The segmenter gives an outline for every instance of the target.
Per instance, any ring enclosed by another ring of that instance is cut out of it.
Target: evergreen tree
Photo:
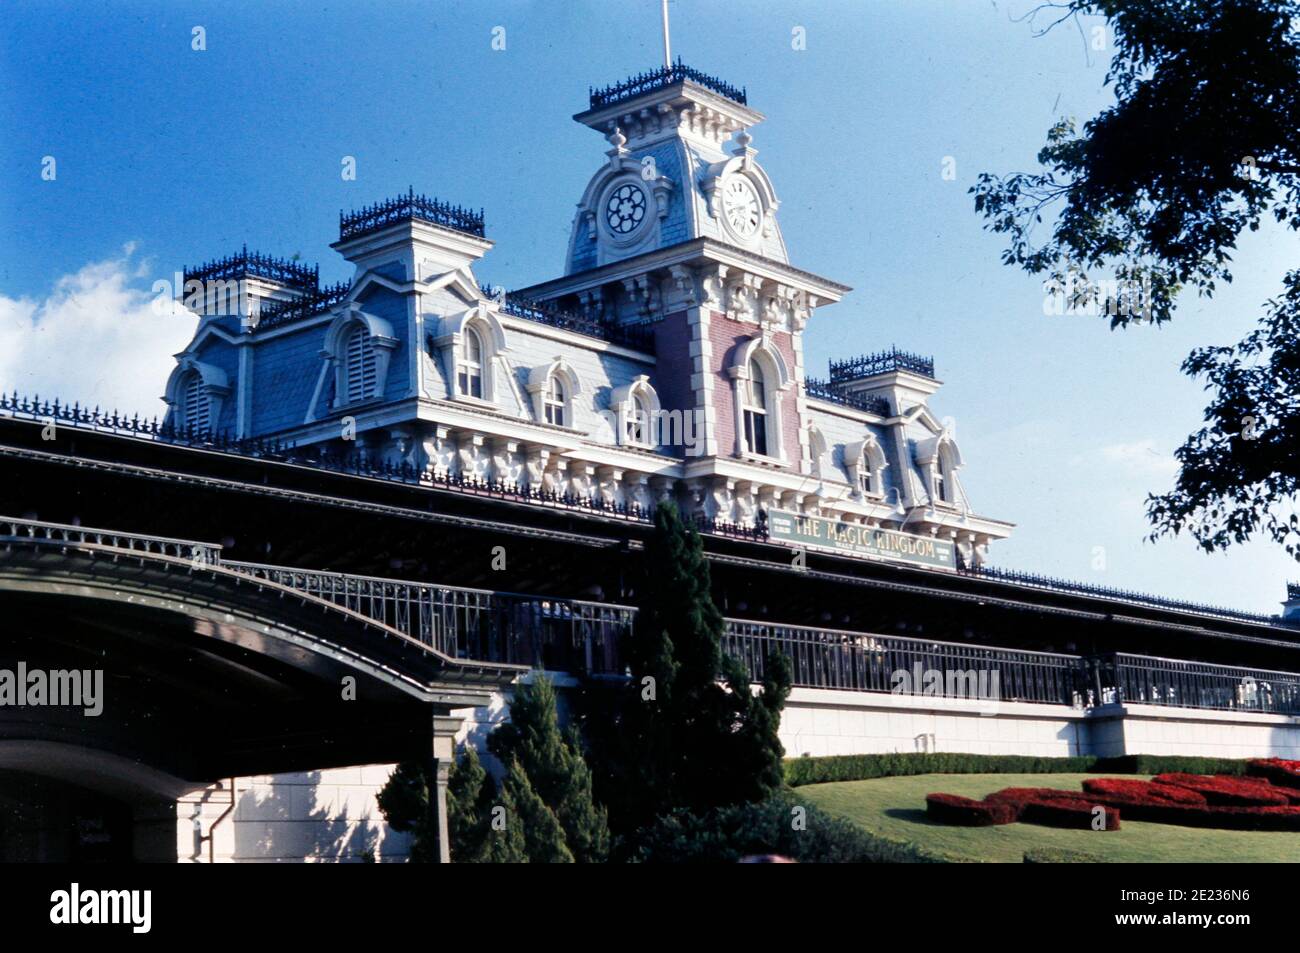
[[[498,800],[496,784],[483,767],[473,746],[467,745],[461,757],[452,764],[448,780],[447,801],[449,848],[453,862],[466,863],[483,862],[491,808]],[[423,765],[415,761],[399,763],[376,799],[389,825],[396,831],[412,833],[410,856],[411,862],[431,862],[436,859],[437,832],[431,828],[428,813],[428,773]]]
[[[540,674],[529,683],[517,685],[510,709],[510,719],[488,738],[489,749],[505,764],[517,762],[537,795],[552,812],[563,828],[565,844],[578,862],[603,862],[608,856],[609,835],[605,810],[595,803],[592,792],[592,775],[582,755],[582,747],[575,731],[567,737],[560,731],[555,690],[550,680]]]
[[[724,620],[712,600],[710,574],[698,533],[683,524],[675,506],[664,502],[655,512],[655,532],[646,547],[636,626],[624,649],[632,679],[626,686],[609,692],[590,684],[583,699],[604,801],[615,809],[610,824],[625,833],[676,807],[698,809],[765,798],[782,786],[782,747],[777,736],[780,714],[790,687],[790,668],[784,656],[772,654],[764,662],[763,694],[754,696],[744,663],[723,655]]]
[[[503,805],[506,809],[506,824],[512,837],[516,831],[521,831],[526,850],[526,861],[536,863],[573,863],[574,856],[565,843],[565,833],[556,815],[536,792],[518,760],[511,760],[502,784]]]
[[[482,863],[527,863],[530,859],[525,832],[525,825],[513,795],[511,785],[503,784],[488,803],[481,804],[482,835],[474,861]]]
[[[427,772],[422,764],[416,761],[407,761],[398,764],[377,797],[378,806],[393,831],[411,834],[410,862],[428,862],[435,859],[436,833],[430,830],[428,815],[428,781]]]
[[[491,804],[496,794],[496,786],[482,765],[473,746],[466,744],[464,753],[454,765],[448,781],[447,801],[448,821],[451,855],[453,862],[480,862],[487,830],[488,814],[485,807]]]

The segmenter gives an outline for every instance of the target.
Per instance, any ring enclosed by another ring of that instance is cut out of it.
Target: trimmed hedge
[[[1206,806],[1207,801],[1204,795],[1191,788],[1156,783],[1134,779],[1112,778],[1096,778],[1083,781],[1082,786],[1085,793],[1122,804],[1155,803],[1168,803],[1192,806]]]
[[[1073,773],[1158,774],[1167,773],[1246,775],[1248,762],[1244,760],[1175,756],[1134,755],[1114,758],[1099,758],[1094,756],[1048,757],[954,753],[891,753],[840,756],[791,758],[784,762],[785,781],[791,788],[809,784],[926,774]]]
[[[1095,771],[1122,774],[1148,774],[1177,773],[1207,775],[1226,775],[1243,776],[1247,774],[1249,759],[1228,759],[1208,757],[1159,755],[1143,755],[1139,754],[1114,758],[1098,759]]]
[[[745,857],[774,854],[804,863],[943,863],[945,858],[908,843],[892,841],[872,834],[849,822],[800,802],[788,791],[760,803],[734,805],[698,813],[680,810],[664,815],[620,844],[631,861],[651,863],[733,863]],[[805,829],[796,830],[793,822],[796,807],[804,812]]]
[[[934,793],[926,796],[927,816],[935,822],[956,826],[991,826],[1014,823],[1018,818],[1018,807],[1013,804],[989,800],[979,801],[961,796],[941,793]]]
[[[1086,852],[1054,847],[1038,847],[1025,851],[1023,858],[1023,863],[1099,863],[1104,860],[1100,857]]]
[[[1105,831],[1115,831],[1121,829],[1121,815],[1118,808],[1093,803],[1080,799],[1054,799],[1036,800],[1027,802],[1020,813],[1020,820],[1024,822],[1067,829],[1092,830],[1095,817],[1101,816]]]
[[[1291,804],[1292,800],[1285,789],[1276,788],[1266,781],[1250,778],[1194,775],[1179,773],[1157,775],[1153,781],[1161,785],[1173,785],[1194,791],[1202,795],[1210,806],[1247,807],[1284,806]]]
[[[1300,831],[1300,806],[1240,807],[1214,806],[1201,807],[1168,803],[1124,803],[1124,816],[1131,821],[1141,821],[1191,827],[1254,831]],[[1104,803],[1109,803],[1109,799],[1102,799]]]
[[[1097,761],[1093,756],[1054,758],[1008,755],[989,755],[954,753],[893,753],[881,754],[794,758],[785,760],[785,781],[792,787],[808,784],[927,774],[1012,773],[1082,773],[1092,770]]]
[[[1104,807],[1105,831],[1120,830],[1120,813],[1114,805],[1106,805],[1079,792],[1050,788],[1006,788],[988,795],[985,801],[1004,804],[1015,809],[1017,821],[1074,829],[1092,829],[1094,808],[1100,806]]]
[[[1247,774],[1253,777],[1261,778],[1277,786],[1292,789],[1300,789],[1300,761],[1273,759],[1258,759],[1249,761],[1247,767]]]
[[[1120,811],[1112,805],[1103,805],[1077,792],[1043,788],[1007,788],[990,794],[982,801],[945,793],[930,793],[926,798],[928,818],[936,822],[959,826],[989,826],[1021,822],[1071,829],[1093,829],[1095,811],[1101,807],[1105,831],[1120,830]]]

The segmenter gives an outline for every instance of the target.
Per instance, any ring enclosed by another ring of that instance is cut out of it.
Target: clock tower
[[[689,447],[663,438],[656,445],[682,458],[692,503],[706,515],[752,517],[761,506],[798,505],[813,486],[803,387],[802,331],[815,308],[837,301],[849,288],[791,266],[778,220],[779,200],[770,178],[758,161],[750,130],[765,118],[749,106],[746,91],[678,62],[590,93],[589,108],[573,118],[603,135],[608,145],[605,161],[588,180],[574,215],[563,278],[522,290],[520,294],[605,324],[642,324],[654,340],[655,372],[650,379],[659,411],[680,415],[702,441]]]
[[[609,144],[606,163],[592,175],[575,211],[565,270],[572,274],[696,238],[721,241],[783,263],[788,261],[776,216],[779,203],[770,179],[756,160],[749,129],[765,118],[747,105],[746,92],[678,63],[591,93],[591,107],[573,118],[601,133]]]

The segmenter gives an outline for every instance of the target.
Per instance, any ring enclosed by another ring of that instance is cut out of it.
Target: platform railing
[[[83,544],[184,559],[200,565],[214,565],[220,563],[221,546],[217,544],[83,527],[71,524],[63,524],[4,517],[0,517],[0,538],[22,538],[71,544]]]
[[[1095,679],[1102,687],[1101,703],[1124,703],[1173,707],[1300,715],[1300,674],[1118,653],[1087,659],[1088,664],[1097,668]]]
[[[1300,715],[1300,673],[1116,653],[1082,656],[751,620],[725,619],[721,648],[744,663],[752,679],[761,680],[769,653],[780,652],[790,660],[795,687],[858,692],[928,694],[1089,708],[1118,703]],[[455,658],[526,665],[570,673],[621,674],[626,670],[622,647],[635,625],[637,610],[629,606],[559,597],[523,594],[226,560],[216,544],[0,516],[0,544],[27,541],[162,556],[271,582],[366,616]]]
[[[609,674],[618,673],[618,646],[630,632],[636,612],[632,608],[582,600],[537,596],[231,561],[224,561],[223,567],[334,603],[379,621],[455,658],[528,665],[552,670]]]
[[[765,658],[775,650],[790,659],[794,686],[861,692],[926,694],[1020,702],[1083,706],[1087,698],[1082,659],[1076,656],[829,629],[727,619],[723,650],[744,660],[754,679],[762,679]]]

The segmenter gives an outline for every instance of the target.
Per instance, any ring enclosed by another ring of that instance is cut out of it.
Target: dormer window
[[[884,495],[884,471],[888,465],[879,443],[875,436],[869,434],[865,439],[845,446],[844,451],[844,462],[850,484],[856,488],[859,499],[865,501],[870,498],[878,499]]]
[[[644,399],[638,394],[634,394],[632,400],[626,420],[626,433],[627,443],[635,445],[646,445],[648,441],[648,433],[649,411]]]
[[[484,349],[482,339],[476,329],[468,326],[464,332],[461,358],[458,368],[458,387],[460,395],[482,399],[484,394],[483,383],[483,365]]]
[[[318,394],[330,394],[328,408],[316,406],[317,397],[313,397],[308,414],[310,420],[327,411],[336,411],[381,398],[385,393],[392,356],[399,343],[388,321],[365,313],[354,305],[336,315],[325,334],[325,346],[320,355],[324,360]],[[332,387],[325,386],[327,380],[332,377]]]
[[[610,397],[609,410],[612,414],[613,434],[622,445],[654,450],[658,447],[661,436],[667,444],[686,440],[685,432],[660,434],[661,416],[659,400],[646,375],[640,375],[627,384],[613,390]]]
[[[345,368],[344,379],[344,401],[348,404],[358,403],[376,396],[375,391],[378,378],[375,349],[368,330],[364,325],[356,323],[347,335],[344,351]]]
[[[224,402],[232,390],[226,373],[218,367],[199,361],[192,352],[181,356],[168,380],[164,399],[169,409],[167,418],[171,427],[198,435],[213,433],[221,422]]]
[[[934,461],[933,468],[933,476],[934,496],[937,502],[952,504],[956,502],[952,461],[950,449],[947,445],[941,445]]]
[[[205,391],[201,375],[195,370],[186,375],[182,390],[181,423],[185,429],[196,433],[209,431],[210,427],[210,400]]]
[[[544,398],[545,416],[546,422],[560,427],[567,426],[566,419],[566,408],[567,398],[564,383],[558,373],[551,373]]]
[[[764,456],[768,456],[767,423],[767,392],[762,368],[757,360],[750,360],[748,367],[749,378],[745,388],[744,420],[745,446],[750,453]]]

